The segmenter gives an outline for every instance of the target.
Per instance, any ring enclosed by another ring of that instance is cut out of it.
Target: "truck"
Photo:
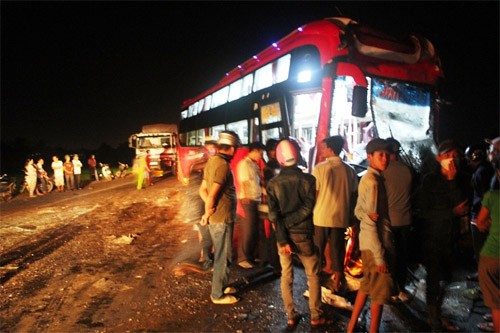
[[[152,177],[161,177],[167,174],[177,175],[177,163],[178,159],[177,148],[177,124],[167,123],[159,123],[155,124],[142,125],[142,132],[133,134],[129,138],[129,147],[135,150],[136,159],[140,154],[149,153],[151,174]]]

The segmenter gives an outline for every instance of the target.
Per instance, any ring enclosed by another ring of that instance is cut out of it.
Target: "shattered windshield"
[[[371,78],[371,105],[375,121],[375,126],[379,137],[384,138],[393,137],[401,143],[405,157],[410,160],[411,164],[417,167],[421,164],[421,156],[424,150],[432,149],[434,145],[433,142],[430,122],[431,110],[431,91],[426,88],[403,82],[397,82],[384,79]]]

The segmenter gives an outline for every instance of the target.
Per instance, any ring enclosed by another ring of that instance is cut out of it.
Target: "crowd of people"
[[[290,327],[296,326],[299,318],[293,296],[293,258],[300,260],[307,278],[312,328],[331,322],[322,313],[320,274],[329,274],[331,291],[341,293],[346,290],[345,264],[346,252],[346,232],[350,229],[356,230],[362,265],[363,275],[347,330],[353,333],[366,300],[370,299],[370,332],[378,331],[384,304],[409,301],[409,295],[405,289],[408,269],[415,260],[427,270],[426,282],[427,318],[432,331],[459,331],[458,327],[442,315],[443,288],[439,281],[449,281],[457,238],[465,230],[471,234],[478,274],[471,275],[468,279],[478,279],[485,303],[491,310],[491,315],[485,316],[491,322],[479,325],[481,330],[500,332],[499,255],[499,221],[500,137],[483,144],[469,146],[465,151],[453,140],[445,140],[439,144],[432,168],[424,174],[419,174],[403,161],[401,144],[393,138],[372,140],[366,144],[367,172],[359,180],[355,170],[341,158],[345,142],[341,136],[326,137],[318,148],[322,161],[313,167],[311,173],[305,173],[298,143],[292,139],[270,140],[264,145],[259,142],[251,142],[245,155],[237,158],[240,142],[236,132],[223,131],[217,140],[205,141],[211,156],[204,170],[199,193],[204,205],[199,228],[204,268],[213,270],[211,301],[216,304],[233,304],[239,301],[235,288],[228,285],[233,257],[232,248],[234,226],[237,221],[239,228],[236,258],[238,266],[247,269],[270,263],[280,272],[282,297]],[[268,217],[263,219],[260,208],[264,202],[268,207]]]
[[[48,184],[53,181],[58,192],[82,190],[82,179],[81,179],[83,164],[80,160],[78,154],[71,155],[65,154],[63,163],[56,154],[52,156],[51,168],[53,172],[52,177],[50,177],[44,167],[44,159],[40,157],[35,165],[33,158],[28,158],[25,164],[24,173],[25,171],[25,179],[30,198],[44,195],[50,192]],[[97,162],[93,153],[87,162],[91,179],[98,181]]]

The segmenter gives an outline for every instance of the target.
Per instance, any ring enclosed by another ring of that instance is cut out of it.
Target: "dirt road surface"
[[[158,179],[154,185],[138,191],[131,176],[123,179],[95,182],[78,191],[60,193],[54,192],[39,198],[15,197],[12,201],[0,204],[0,279],[0,332],[269,332],[286,331],[286,318],[281,300],[279,278],[267,269],[245,270],[233,265],[231,282],[240,288],[239,296],[242,300],[234,305],[214,305],[209,300],[211,280],[211,273],[177,271],[180,263],[196,263],[199,255],[198,235],[194,225],[200,216],[197,180],[193,179],[190,186],[183,186],[173,177]],[[426,331],[425,315],[404,307],[391,307],[384,311],[381,331]],[[297,266],[295,292],[299,312],[305,315],[295,331],[311,331],[307,298],[301,295],[307,288],[303,271]],[[350,315],[348,310],[326,305],[325,314],[334,320],[333,324],[316,331],[343,332]],[[354,292],[347,295],[349,301],[354,302]]]

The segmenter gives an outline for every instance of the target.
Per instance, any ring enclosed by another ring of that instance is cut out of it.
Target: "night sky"
[[[298,27],[311,21],[334,16],[350,17],[371,26],[398,32],[419,33],[431,40],[440,55],[446,78],[442,90],[442,97],[453,104],[440,116],[446,123],[443,135],[455,138],[464,144],[499,135],[499,2],[335,2],[158,2],[35,2],[1,1],[1,140],[23,138],[30,142],[77,150],[81,148],[94,149],[105,143],[114,147],[127,141],[129,135],[139,131],[144,123],[177,122],[182,101],[197,95],[217,82],[225,73]]]

